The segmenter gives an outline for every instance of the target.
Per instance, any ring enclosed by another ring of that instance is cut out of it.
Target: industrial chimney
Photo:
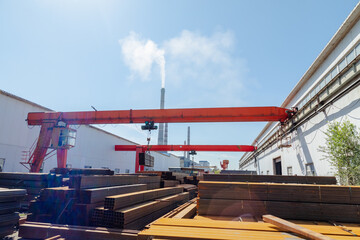
[[[187,141],[187,145],[190,145],[190,126],[188,126]],[[190,159],[190,156],[188,151],[187,154],[187,159]]]
[[[164,123],[159,123],[158,141],[158,145],[164,145]],[[160,109],[164,109],[165,93],[165,88],[161,88],[161,94],[160,105]],[[166,129],[167,131],[167,126]],[[167,132],[166,135],[167,137]],[[166,140],[167,142],[167,139]]]

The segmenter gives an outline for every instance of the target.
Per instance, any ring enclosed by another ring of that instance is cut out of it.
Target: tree
[[[342,122],[332,122],[328,124],[328,128],[326,132],[326,142],[325,146],[322,146],[318,149],[322,152],[325,153],[324,157],[329,161],[336,171],[336,175],[339,179],[341,185],[360,185],[360,138],[359,133],[355,125],[346,120]]]

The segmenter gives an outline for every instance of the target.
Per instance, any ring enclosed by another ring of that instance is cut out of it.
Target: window
[[[3,172],[5,162],[5,158],[0,158],[0,172]]]
[[[125,173],[130,173],[130,171],[131,170],[127,169],[126,168]]]
[[[270,171],[268,169],[267,171],[267,175],[270,175]]]
[[[353,51],[349,53],[346,57],[347,61],[348,64],[355,59],[355,52],[353,49]]]
[[[314,165],[313,163],[309,163],[307,164],[306,165],[306,175],[309,176],[316,176]]]
[[[356,53],[356,56],[360,55],[360,44],[358,44],[355,49]]]
[[[329,73],[325,78],[325,85],[329,83],[331,79],[331,75]]]
[[[287,175],[292,176],[293,174],[292,167],[287,167]]]
[[[92,166],[86,165],[85,164],[84,168],[92,168]]]
[[[344,69],[346,66],[346,59],[342,59],[344,60],[340,62],[339,65],[339,69],[340,71]]]
[[[338,74],[338,70],[336,66],[332,71],[331,74],[331,78],[333,78]]]
[[[261,171],[261,175],[263,175],[263,171]]]
[[[120,173],[120,169],[119,168],[115,168],[114,171],[117,175],[118,174]]]

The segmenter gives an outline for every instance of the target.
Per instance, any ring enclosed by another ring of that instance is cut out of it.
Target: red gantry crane
[[[57,151],[57,163],[59,168],[66,168],[67,150],[75,146],[75,141],[76,131],[68,127],[72,125],[105,124],[121,124],[153,122],[158,123],[213,122],[247,122],[276,121],[285,122],[294,114],[294,110],[276,107],[230,107],[228,108],[199,108],[177,109],[127,110],[109,111],[95,111],[73,112],[32,112],[28,114],[27,123],[31,126],[37,125],[41,126],[39,137],[37,141],[35,149],[26,163],[30,165],[30,172],[39,172],[46,155],[49,148],[52,148]]]

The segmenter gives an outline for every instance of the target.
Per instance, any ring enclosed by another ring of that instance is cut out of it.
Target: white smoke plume
[[[162,83],[160,87],[165,88],[165,63],[164,50],[159,48],[156,43],[149,39],[141,39],[141,36],[134,32],[130,32],[128,36],[120,40],[119,40],[122,50],[122,52],[125,64],[127,65],[134,74],[138,74],[143,80],[148,80],[150,74],[152,70],[153,63],[159,64],[160,69],[161,79]]]

